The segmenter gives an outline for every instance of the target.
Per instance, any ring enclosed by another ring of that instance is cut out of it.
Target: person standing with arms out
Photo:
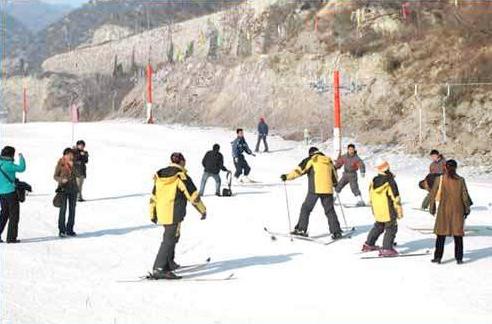
[[[173,153],[171,156],[171,165],[158,171],[154,178],[154,186],[150,203],[150,216],[153,223],[164,226],[163,240],[155,260],[151,277],[153,279],[182,279],[173,272],[180,267],[174,260],[175,256],[175,248],[180,236],[180,226],[186,214],[187,201],[190,201],[197,211],[202,215],[201,219],[205,221],[206,215],[206,208],[201,199],[192,180],[188,175],[185,166],[186,162],[184,156],[180,153]]]
[[[59,237],[63,238],[67,236],[76,236],[74,230],[76,206],[78,190],[75,171],[74,168],[74,151],[70,148],[66,148],[63,152],[63,156],[58,162],[55,169],[54,178],[58,185],[57,192],[61,194],[61,206],[59,212],[58,228],[59,230]],[[65,223],[67,208],[68,203],[68,221]]]
[[[434,149],[430,151],[430,157],[432,161],[429,167],[429,173],[426,177],[425,180],[420,182],[420,187],[430,192],[433,187],[435,179],[443,174],[446,165],[446,161],[442,154],[440,154],[438,150]],[[429,208],[430,193],[428,193],[421,204],[421,208],[425,210]]]
[[[79,140],[76,144],[75,150],[74,164],[74,168],[76,176],[76,180],[78,189],[78,201],[83,202],[84,200],[82,191],[83,187],[87,174],[87,169],[86,164],[88,163],[89,155],[85,148],[86,144],[84,140]]]
[[[369,233],[367,239],[362,248],[363,253],[380,249],[379,256],[384,257],[398,256],[398,252],[393,248],[396,235],[398,230],[397,219],[403,218],[403,212],[398,187],[395,181],[395,176],[391,173],[389,163],[385,161],[377,161],[376,166],[379,174],[370,182],[369,195],[373,214],[376,221],[373,227]],[[381,249],[375,245],[377,240],[384,231],[383,248]]]
[[[258,126],[257,125],[258,137],[255,152],[259,152],[260,144],[261,141],[263,141],[264,147],[264,151],[265,153],[269,151],[267,140],[267,138],[269,131],[269,127],[267,123],[265,121],[264,117],[261,117]]]
[[[309,148],[309,156],[302,161],[295,170],[288,174],[281,175],[281,181],[293,180],[303,175],[307,174],[308,178],[308,193],[304,202],[301,208],[299,220],[294,230],[291,234],[308,237],[308,233],[309,217],[319,198],[320,199],[328,221],[329,229],[333,239],[338,239],[342,237],[342,231],[334,207],[333,193],[337,180],[336,170],[331,159],[323,154],[315,147]]]
[[[244,137],[244,133],[243,129],[236,129],[237,138],[231,143],[232,147],[232,155],[236,170],[234,176],[238,181],[243,182],[252,182],[248,176],[251,170],[251,169],[247,162],[245,158],[244,153],[254,156],[257,156],[253,153],[252,153]]]
[[[357,171],[359,170],[363,179],[365,176],[365,165],[361,158],[358,155],[354,144],[349,144],[347,148],[347,153],[339,157],[336,162],[335,167],[337,169],[344,168],[342,177],[338,183],[335,190],[339,194],[347,184],[350,184],[351,191],[355,195],[358,200],[356,206],[360,207],[365,206],[365,204],[362,198],[358,183]]]
[[[8,222],[7,239],[7,243],[19,243],[18,237],[18,226],[20,215],[20,203],[17,197],[15,181],[16,177],[16,173],[23,173],[26,169],[25,157],[19,152],[19,164],[15,164],[14,160],[15,154],[15,148],[10,146],[6,146],[1,150],[0,163],[0,201],[1,205],[0,228],[0,236]],[[0,243],[3,242],[0,237]]]
[[[224,165],[224,161],[223,156],[220,152],[220,144],[214,144],[212,150],[207,152],[202,160],[202,164],[204,168],[204,172],[202,177],[199,195],[203,196],[208,178],[212,177],[215,181],[216,185],[216,195],[220,197],[221,179],[219,174],[221,170],[226,172],[230,172]]]
[[[464,226],[465,220],[470,213],[470,210],[473,203],[469,195],[464,178],[460,177],[456,172],[458,165],[455,160],[448,160],[444,169],[444,174],[435,179],[433,187],[430,194],[430,213],[435,216],[437,208],[437,213],[434,230],[436,237],[435,249],[433,263],[440,263],[443,255],[446,236],[453,236],[455,245],[455,257],[457,264],[463,264],[463,246]]]

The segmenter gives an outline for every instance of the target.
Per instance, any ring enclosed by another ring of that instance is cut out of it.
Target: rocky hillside
[[[26,58],[32,67],[38,68],[45,59],[57,54],[67,52],[82,45],[91,44],[95,32],[105,25],[118,26],[128,31],[123,36],[138,34],[146,30],[150,30],[159,26],[170,24],[213,12],[229,6],[229,1],[184,1],[178,2],[173,0],[145,1],[123,0],[112,0],[100,1],[94,0],[70,12],[60,20],[51,24],[36,34]]]
[[[104,41],[85,40],[86,45],[67,53],[50,57],[43,64],[45,93],[37,112],[33,110],[33,118],[44,118],[43,111],[50,111],[60,119],[66,119],[66,114],[58,115],[74,97],[70,91],[75,91],[83,107],[83,118],[144,117],[145,65],[150,61],[156,71],[154,93],[157,119],[162,122],[178,122],[197,125],[238,126],[254,127],[259,116],[265,116],[278,134],[299,140],[304,128],[309,128],[316,138],[326,139],[330,136],[333,101],[332,72],[336,69],[341,70],[344,134],[365,143],[402,145],[410,152],[425,152],[432,147],[438,147],[448,154],[471,159],[475,163],[492,163],[490,140],[492,136],[491,86],[492,60],[492,10],[477,6],[477,2],[455,1],[412,1],[406,6],[404,1],[379,2],[365,0],[341,1],[272,1],[251,1],[218,13],[172,24],[133,35],[131,29],[114,29],[114,24],[102,25],[99,34]],[[442,110],[446,110],[446,138],[443,134]]]

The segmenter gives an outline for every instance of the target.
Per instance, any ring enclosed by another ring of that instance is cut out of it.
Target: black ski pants
[[[301,231],[307,232],[308,227],[310,215],[316,204],[319,198],[320,199],[326,216],[327,217],[330,233],[340,233],[342,232],[337,216],[336,212],[334,208],[334,200],[332,194],[320,194],[308,193],[304,202],[301,208],[300,215],[298,222],[295,228]]]
[[[371,230],[368,235],[367,239],[366,244],[373,246],[377,243],[376,242],[382,233],[384,232],[383,245],[383,249],[392,249],[393,247],[397,231],[398,231],[397,221],[398,220],[394,219],[388,222],[376,222]]]
[[[0,195],[1,210],[0,221],[0,235],[2,234],[4,229],[8,221],[7,242],[17,240],[18,232],[18,225],[19,221],[20,207],[16,192],[4,195]]]
[[[244,156],[245,155],[239,155],[238,157],[234,159],[234,162],[236,170],[234,175],[237,179],[238,178],[243,174],[246,176],[248,176],[251,170],[251,169],[246,160]]]
[[[74,233],[75,216],[76,210],[76,205],[78,193],[76,192],[67,192],[63,193],[62,202],[61,209],[60,207],[59,213],[58,226],[59,232],[64,233]],[[65,224],[67,209],[68,206],[68,220]]]
[[[153,268],[154,270],[161,269],[164,271],[170,271],[171,267],[174,263],[175,252],[175,248],[180,236],[180,223],[176,224],[164,225],[164,230],[163,239],[160,246],[158,253],[155,260]]]
[[[446,236],[442,235],[437,235],[436,240],[435,246],[434,259],[436,259],[441,260],[443,255]],[[463,261],[463,237],[461,236],[454,236],[455,260],[459,261]]]
[[[260,144],[262,140],[264,145],[265,150],[263,151],[268,152],[269,150],[269,149],[267,141],[267,135],[262,134],[258,134],[257,144],[256,145],[255,152],[259,152]]]

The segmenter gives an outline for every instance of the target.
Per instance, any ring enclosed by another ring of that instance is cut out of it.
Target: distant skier
[[[295,170],[288,174],[281,175],[281,181],[293,180],[303,175],[307,174],[308,178],[308,192],[304,202],[301,208],[299,219],[297,224],[291,234],[303,236],[308,236],[308,227],[310,215],[318,200],[320,199],[328,221],[329,229],[333,239],[338,239],[342,237],[342,231],[334,207],[334,202],[333,197],[334,187],[337,183],[337,175],[332,160],[319,151],[316,147],[309,148],[309,156],[302,161]]]
[[[74,168],[76,176],[76,180],[78,188],[78,201],[83,202],[84,200],[82,191],[83,187],[87,174],[87,169],[86,164],[88,163],[89,155],[85,148],[86,145],[84,140],[80,140],[76,142],[76,146],[74,150],[75,154],[74,159]]]
[[[365,165],[361,158],[358,155],[354,144],[349,144],[347,148],[347,153],[339,157],[336,162],[335,167],[337,169],[344,168],[342,176],[335,189],[337,193],[340,193],[345,186],[349,183],[352,192],[358,200],[356,206],[366,206],[362,198],[358,183],[357,171],[360,170],[361,176],[363,179],[365,176]]]
[[[220,148],[219,144],[214,144],[212,150],[207,152],[202,160],[202,164],[204,168],[204,172],[201,181],[200,191],[199,192],[200,196],[203,196],[208,178],[212,177],[215,181],[216,185],[216,195],[220,197],[221,179],[219,174],[221,170],[225,172],[230,172],[224,165],[224,161],[223,156],[220,152]]]
[[[464,226],[465,220],[470,213],[471,207],[473,203],[469,195],[464,178],[460,177],[456,172],[458,165],[455,160],[447,160],[443,175],[435,179],[430,195],[430,213],[436,216],[434,231],[436,235],[436,239],[434,256],[432,263],[440,263],[443,255],[446,236],[453,236],[455,245],[455,259],[458,264],[463,264],[463,246]],[[437,209],[437,216],[436,209],[437,201],[439,203]]]
[[[154,178],[154,186],[150,203],[150,216],[152,222],[164,226],[164,232],[162,242],[154,263],[152,275],[152,279],[179,279],[182,278],[173,272],[180,267],[175,261],[175,248],[180,236],[180,226],[186,214],[187,201],[190,201],[192,204],[202,216],[203,221],[206,217],[206,208],[201,200],[197,190],[192,180],[188,175],[185,166],[186,162],[184,156],[180,153],[173,153],[171,156],[171,165],[158,171]]]
[[[434,181],[437,177],[441,176],[444,172],[446,161],[442,154],[440,154],[438,150],[434,149],[430,151],[430,157],[432,161],[429,167],[429,172],[425,179],[419,183],[419,187],[430,192],[433,187]],[[424,210],[429,208],[430,194],[428,193],[422,202],[421,207]]]
[[[58,225],[59,233],[59,237],[63,238],[67,236],[76,236],[74,229],[78,189],[74,167],[74,151],[70,148],[66,148],[63,152],[63,157],[58,162],[55,169],[54,176],[55,181],[57,181],[58,185],[57,192],[61,193],[62,197],[62,201],[59,213]],[[65,220],[67,209],[67,202],[68,204],[68,220],[65,224]]]
[[[0,228],[0,236],[8,222],[7,239],[7,243],[19,243],[18,237],[18,227],[20,215],[20,203],[17,196],[15,183],[16,173],[24,172],[26,168],[25,158],[19,152],[19,164],[15,164],[14,160],[15,154],[15,148],[10,146],[6,146],[1,150],[0,163],[0,201],[1,205]],[[3,242],[0,237],[0,243]]]
[[[232,147],[232,154],[236,170],[234,176],[238,181],[243,182],[253,182],[248,178],[251,169],[246,160],[244,156],[244,153],[254,156],[256,156],[250,149],[244,137],[243,129],[236,129],[237,138],[231,143]]]
[[[264,118],[262,117],[261,116],[258,126],[257,125],[258,137],[255,152],[259,152],[260,144],[262,140],[264,144],[264,152],[268,152],[269,150],[267,141],[267,137],[269,132],[269,127]]]
[[[362,248],[363,253],[380,249],[379,256],[384,257],[398,256],[398,252],[393,248],[395,237],[398,229],[397,220],[403,218],[403,212],[398,188],[393,175],[390,170],[389,162],[379,160],[376,164],[378,174],[371,182],[369,190],[369,194],[372,211],[376,221],[373,227],[369,233],[366,241]],[[383,245],[382,249],[375,245],[377,240],[384,231]]]

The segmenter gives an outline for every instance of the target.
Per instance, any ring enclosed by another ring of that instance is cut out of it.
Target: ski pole
[[[342,202],[341,202],[339,194],[335,191],[336,195],[337,198],[339,203],[342,216],[344,221],[345,227],[347,229],[349,229],[346,219],[343,206]]]
[[[284,185],[285,196],[287,211],[287,216],[288,220],[289,232],[290,233],[292,228],[291,225],[290,211],[289,204],[287,188],[285,181],[284,182],[283,181]]]

